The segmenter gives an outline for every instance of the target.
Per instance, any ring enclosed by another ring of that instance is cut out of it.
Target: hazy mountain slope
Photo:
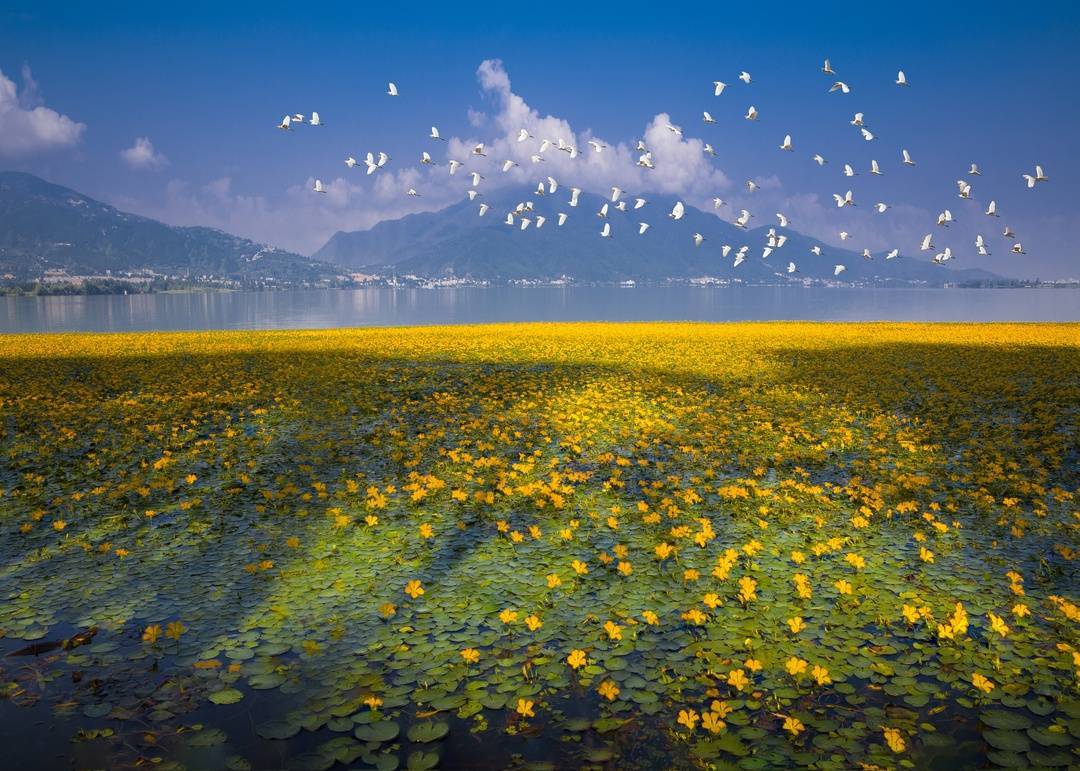
[[[283,282],[314,281],[338,272],[333,266],[209,228],[168,226],[158,221],[123,212],[70,189],[50,183],[32,175],[15,172],[0,172],[0,274],[11,273],[21,280],[37,278],[49,269],[63,269],[72,274],[88,275],[146,269],[194,278],[210,275],[236,279],[272,277]]]
[[[787,228],[788,243],[765,260],[761,258],[770,221],[746,232],[710,214],[687,206],[685,218],[677,223],[668,217],[675,198],[654,195],[643,209],[620,212],[610,207],[611,239],[598,236],[604,221],[595,215],[605,199],[583,193],[577,208],[568,207],[569,192],[559,189],[554,196],[538,197],[524,190],[500,191],[472,202],[464,201],[437,212],[416,214],[378,224],[366,231],[338,232],[313,256],[345,266],[433,277],[451,275],[491,280],[572,278],[583,281],[652,280],[712,276],[750,280],[785,280],[788,261],[796,262],[799,272],[795,277],[832,278],[835,263],[846,264],[845,279],[935,283],[996,278],[993,274],[976,268],[955,270],[908,257],[885,261],[882,254],[870,262],[856,253],[831,247]],[[523,232],[505,224],[505,214],[519,201],[534,201],[533,225]],[[721,245],[750,246],[746,262],[734,269],[733,257],[721,258]],[[690,236],[697,231],[706,237],[701,247],[695,247]],[[561,211],[570,215],[564,227],[557,227],[556,216]],[[477,215],[481,200],[492,207],[483,219]],[[644,236],[637,235],[640,220],[652,225]],[[540,230],[534,227],[537,213],[548,219]],[[823,246],[820,258],[809,251],[813,245]]]

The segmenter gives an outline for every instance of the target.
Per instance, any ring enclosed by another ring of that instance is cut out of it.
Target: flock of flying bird
[[[604,221],[598,235],[605,238],[613,236],[609,217],[612,208],[621,212],[641,210],[648,203],[645,198],[635,197],[631,201],[619,187],[613,185],[609,199],[595,215]],[[579,157],[579,149],[562,139],[537,138],[521,127],[516,142],[534,141],[538,143],[530,158],[531,164],[540,164],[549,150],[566,153],[571,160]],[[506,214],[505,224],[522,230],[543,227],[548,219],[535,211],[532,200],[520,203]],[[351,169],[363,164],[369,176],[385,166],[392,159],[385,152],[368,152],[361,162],[349,155],[344,164]],[[472,180],[467,193],[470,202],[480,196],[479,187],[484,178],[479,171],[463,170],[465,161],[449,159],[447,165],[451,177],[461,171]],[[277,128],[289,132],[297,125],[324,126],[318,112],[312,112],[308,119],[302,114],[286,115]],[[764,260],[784,246],[789,237],[770,226],[761,255]],[[642,139],[636,143],[637,166],[647,170],[656,169],[653,154]],[[856,112],[850,122],[866,142],[874,142],[875,136],[865,124],[863,112]],[[1035,165],[1034,173],[1021,175],[1029,190],[1048,180],[1041,166]],[[535,196],[554,195],[561,185],[554,177],[538,182]],[[832,197],[838,209],[856,206],[852,189],[842,194],[834,193]],[[1012,241],[1011,253],[1026,254],[1013,231],[1005,224],[1002,236]],[[957,196],[968,201],[972,196],[972,184],[966,179],[957,179]],[[732,224],[746,230],[753,215],[748,210],[742,208]],[[942,265],[955,257],[948,246],[933,255],[933,262]],[[950,209],[946,209],[937,216],[937,226],[948,227],[956,221]],[[845,81],[835,80],[827,92],[849,94],[852,88]],[[667,216],[676,222],[686,214],[684,204],[679,200]],[[979,255],[990,255],[986,239],[979,233],[974,245]],[[734,268],[745,261],[750,247],[742,244],[735,252]],[[485,143],[478,143],[471,149],[470,158],[488,158]],[[932,232],[925,235],[919,247],[920,251],[935,251]],[[577,207],[582,188],[570,187],[569,208]],[[713,81],[713,96],[720,97],[729,86],[724,81]],[[912,167],[916,165],[907,149],[901,149],[901,165]],[[789,133],[779,146],[780,151],[792,152],[795,148]],[[992,219],[998,217],[996,200],[991,200],[984,214]],[[759,111],[751,104],[744,117],[746,121],[758,121]],[[600,153],[609,148],[598,141],[588,140],[591,152]],[[909,87],[905,72],[899,71],[894,84],[900,87]],[[430,153],[422,151],[420,162],[424,167],[435,165]],[[508,158],[500,164],[504,174],[520,164]],[[782,213],[776,213],[779,228],[788,228],[790,219]],[[836,75],[826,58],[820,72],[831,77]],[[428,138],[433,141],[446,141],[433,125]],[[744,70],[737,78],[748,87],[752,82],[751,75]],[[386,94],[391,97],[400,96],[396,83],[390,82]],[[638,221],[638,235],[645,235],[651,226],[648,222]],[[975,178],[982,174],[973,162],[965,177]],[[878,162],[871,159],[869,174],[882,175]],[[321,180],[315,178],[313,193],[327,193]],[[851,165],[844,163],[843,175],[850,178],[857,174]],[[890,207],[879,201],[872,208],[881,215]],[[734,247],[725,243],[720,250],[724,258],[729,257]],[[705,240],[701,233],[693,233],[692,242],[699,247]],[[481,202],[477,213],[483,218],[489,210],[489,204]],[[563,226],[570,215],[559,211],[556,224]],[[704,124],[717,123],[709,111],[703,111]],[[901,250],[894,248],[885,255],[886,261],[898,257]],[[795,262],[789,261],[785,272],[792,274],[799,272]],[[821,154],[815,154],[812,161],[823,167],[827,162]],[[717,155],[710,143],[704,143],[703,152],[711,156]],[[752,180],[747,180],[746,187],[751,194],[760,187]],[[712,202],[716,211],[727,204],[717,196]],[[681,137],[682,128],[667,123],[668,130]],[[833,274],[838,277],[847,267],[836,263]],[[405,195],[416,197],[422,195],[410,186]],[[862,256],[868,260],[874,259],[869,249],[863,249]],[[819,257],[823,250],[816,244],[810,250]],[[843,242],[851,236],[842,230],[838,235]]]

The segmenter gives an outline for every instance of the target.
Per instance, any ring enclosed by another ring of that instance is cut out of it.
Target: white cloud
[[[24,65],[22,70],[23,88],[20,95],[15,83],[0,71],[0,155],[20,156],[48,150],[74,146],[79,142],[86,126],[42,105],[36,82],[28,66]]]
[[[168,158],[162,153],[156,150],[148,137],[137,137],[131,147],[120,151],[120,156],[127,165],[134,169],[158,169],[168,164]]]

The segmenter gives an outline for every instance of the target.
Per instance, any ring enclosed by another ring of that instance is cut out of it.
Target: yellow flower
[[[721,719],[725,718],[729,714],[734,710],[728,705],[726,701],[714,700],[709,709]]]
[[[700,579],[700,573],[697,569],[689,568],[684,570],[683,580],[687,582],[696,581]]]
[[[561,584],[561,580],[558,574],[554,573],[546,575],[546,579],[548,588],[553,588],[557,587]]]
[[[988,613],[988,617],[992,631],[997,632],[1003,639],[1010,633],[1010,628],[1007,626],[1002,618],[991,612]]]
[[[52,525],[53,529],[59,532],[65,529],[66,523],[63,519],[53,520]]]
[[[617,568],[620,573],[625,576],[629,576],[632,572],[632,564],[626,561],[620,561]]]
[[[722,720],[720,715],[712,712],[706,712],[702,714],[701,724],[703,728],[714,734],[722,732],[726,727],[726,723]]]
[[[848,595],[852,594],[853,588],[852,584],[846,580],[840,579],[835,582],[834,585],[838,592],[842,595]]]
[[[1030,615],[1029,607],[1022,603],[1018,603],[1012,607],[1012,613],[1018,618],[1023,618]]]
[[[466,648],[460,651],[461,658],[467,663],[472,664],[478,663],[480,657],[480,653],[477,649],[471,648]]]
[[[719,595],[712,593],[707,593],[703,599],[703,603],[710,608],[714,609],[722,603]]]
[[[523,620],[530,631],[535,631],[543,626],[543,623],[539,617],[532,613]]]
[[[791,553],[791,557],[792,561],[796,564],[802,564],[806,558],[805,554],[801,551],[797,550],[793,550]]]
[[[154,625],[147,626],[144,631],[142,637],[143,641],[152,644],[156,643],[162,634],[162,627],[158,624],[152,624]]]
[[[496,523],[498,532],[505,533],[509,531],[509,523],[504,520],[498,520]]]
[[[738,596],[741,602],[747,604],[756,598],[756,592],[757,584],[756,580],[748,576],[742,576],[738,582],[740,589]]]
[[[588,569],[587,564],[583,562],[578,560],[573,560],[571,565],[576,574],[583,575],[588,573]]]
[[[811,675],[819,686],[830,684],[832,681],[828,669],[815,664],[811,671]]]
[[[533,709],[535,705],[532,700],[527,700],[523,698],[519,698],[517,703],[516,710],[517,713],[524,717],[535,717]]]
[[[374,694],[370,694],[363,699],[363,703],[367,705],[372,710],[378,709],[384,702],[382,698]]]
[[[600,695],[606,698],[610,701],[614,701],[619,694],[620,690],[614,682],[610,680],[606,680],[601,683],[597,690]]]
[[[503,623],[508,625],[516,621],[518,616],[518,612],[507,608],[500,611],[499,618]]]
[[[174,640],[178,640],[187,629],[183,623],[178,621],[168,623],[165,630],[165,636]]]
[[[659,625],[659,618],[656,613],[650,610],[644,610],[641,615],[645,620],[647,624],[652,625]]]
[[[427,523],[420,524],[419,533],[422,539],[429,539],[434,537],[434,531],[431,525]]]
[[[290,548],[298,548],[300,545],[300,539],[295,536],[290,536],[286,541],[286,545]]]
[[[604,625],[604,629],[608,635],[609,639],[617,641],[622,639],[621,630],[621,626],[609,620]]]
[[[785,662],[785,667],[790,676],[796,677],[806,671],[808,664],[808,662],[797,657],[792,656]]]
[[[377,516],[372,514],[367,514],[364,519],[365,522],[369,527],[373,527],[378,524],[379,520]]]
[[[994,690],[995,684],[987,678],[976,671],[971,678],[972,683],[976,688],[984,693],[989,693]]]
[[[805,727],[801,720],[793,716],[784,717],[783,729],[796,736],[805,730]]]
[[[865,566],[865,560],[862,556],[852,552],[845,555],[845,560],[857,570],[862,570]]]
[[[404,592],[414,599],[414,600],[423,595],[425,591],[420,581],[415,579],[407,582]]]
[[[887,745],[894,753],[900,753],[905,750],[906,745],[901,733],[898,729],[882,726],[883,735]]]
[[[674,548],[666,542],[657,545],[654,550],[657,557],[661,560],[665,560],[674,552]]]
[[[797,634],[805,628],[806,624],[800,616],[795,616],[795,617],[787,619],[786,622],[793,634]]]
[[[749,658],[744,661],[744,667],[752,672],[757,672],[761,670],[763,666],[759,660],[753,658]]]
[[[384,603],[379,606],[378,610],[379,614],[385,618],[389,618],[396,614],[396,606],[392,603]]]
[[[686,710],[680,710],[678,714],[677,722],[686,727],[691,731],[694,731],[700,718],[697,712],[691,708]]]
[[[685,620],[695,625],[703,625],[708,618],[701,611],[696,608],[692,608],[684,613],[680,616]]]
[[[742,691],[749,685],[749,681],[742,669],[735,669],[728,672],[727,683],[738,691]]]
[[[542,536],[542,532],[540,527],[536,525],[530,525],[528,529],[531,536],[535,540],[539,540]]]
[[[916,624],[921,619],[917,607],[904,604],[902,608],[902,614],[906,622],[910,625]]]
[[[934,553],[925,547],[920,547],[919,557],[922,561],[928,563],[934,563],[935,559],[934,557]]]
[[[578,649],[573,649],[567,658],[567,663],[575,670],[576,670],[586,665],[587,660],[585,651]]]

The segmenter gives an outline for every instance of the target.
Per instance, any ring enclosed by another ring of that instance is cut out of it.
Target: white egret
[[[575,187],[571,189],[571,197],[569,203],[570,207],[576,207],[578,204],[579,195],[582,193],[581,189]]]
[[[900,86],[907,86],[909,85],[904,72],[905,71],[899,70],[897,76],[895,83]]]
[[[387,95],[394,97],[399,95],[398,89],[395,83],[389,81],[387,91]]]
[[[484,216],[489,209],[489,205],[485,203],[481,203],[479,209],[479,216]]]
[[[726,88],[727,84],[721,81],[713,81],[714,89],[714,96],[720,96],[724,90]]]
[[[557,224],[560,227],[564,225],[568,217],[569,216],[565,213],[560,212],[558,215]]]
[[[793,274],[797,272],[796,262],[789,262],[787,268],[787,274]]]
[[[745,83],[745,84],[749,84],[751,81],[751,76],[747,71],[742,71],[739,76],[739,79]]]
[[[639,235],[644,235],[649,228],[651,224],[644,222],[639,222]]]
[[[834,277],[838,276],[846,270],[846,266],[842,264],[835,264],[834,267]]]
[[[871,166],[870,173],[873,175],[881,175],[882,173],[879,168],[878,161],[871,159]]]
[[[681,201],[677,201],[674,206],[669,216],[676,221],[682,219],[685,213],[685,209],[684,205]]]
[[[787,217],[782,213],[775,213],[779,223],[779,226],[784,228],[788,227],[789,222]]]
[[[832,93],[838,91],[842,92],[844,95],[850,93],[850,88],[845,82],[841,81],[837,81],[829,88],[829,93]]]
[[[827,162],[822,155],[816,153],[813,157],[814,162],[823,167]]]
[[[636,198],[634,204],[634,210],[639,209],[643,207],[647,203],[646,199],[640,198]]]
[[[695,247],[700,247],[701,243],[705,240],[703,235],[699,233],[695,232],[692,236]]]
[[[344,162],[347,167],[351,169],[358,165],[358,161],[354,157],[350,156],[346,158]]]
[[[906,165],[912,166],[916,165],[912,159],[907,149],[902,149],[902,155],[903,163]]]
[[[437,127],[431,125],[430,133],[429,137],[434,140],[445,141],[445,139],[441,136],[439,131]]]
[[[752,121],[756,121],[758,118],[758,111],[752,104],[748,110],[746,115],[744,116],[746,120]]]
[[[882,202],[877,202],[874,207],[879,214],[885,212],[889,208],[887,204]]]
[[[314,180],[313,192],[325,194],[327,192],[323,185],[322,181],[319,179]]]
[[[321,120],[318,112],[312,112],[310,122],[309,120],[309,125],[316,127],[324,125]]]
[[[793,151],[793,146],[791,136],[790,134],[786,134],[780,148],[782,150],[789,151]]]
[[[923,239],[920,248],[921,251],[929,251],[933,249],[932,240],[932,234],[926,234]]]
[[[996,200],[991,200],[985,212],[986,216],[998,217],[996,204]]]
[[[409,188],[406,194],[411,197],[421,197],[421,193],[420,195],[414,188]]]
[[[288,131],[292,130],[291,128],[291,124],[293,120],[292,116],[285,115],[281,122],[277,127],[282,130]]]
[[[707,124],[712,124],[717,122],[711,115],[708,111],[703,111],[703,122]]]
[[[831,67],[829,59],[825,57],[823,67],[821,68],[821,72],[828,75],[834,75],[835,73]]]
[[[605,222],[603,226],[602,230],[600,234],[603,237],[611,237],[611,230],[610,223]]]
[[[899,249],[895,248],[886,254],[885,260],[890,260],[895,258],[899,256]]]
[[[422,151],[421,163],[425,165],[432,165],[433,161],[429,153],[425,151]]]

